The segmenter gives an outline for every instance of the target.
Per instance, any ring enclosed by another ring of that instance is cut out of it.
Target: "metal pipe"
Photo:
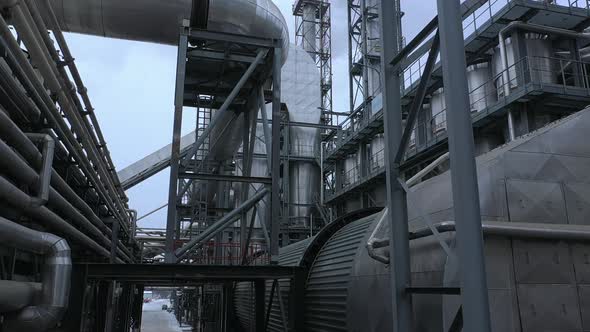
[[[119,0],[61,0],[49,2],[57,16],[58,22],[65,32],[73,32],[98,36],[172,45],[176,46],[178,42],[178,30],[181,20],[191,20],[191,25],[199,29],[224,33],[252,36],[256,36],[260,38],[281,40],[283,49],[288,49],[289,41],[289,34],[287,24],[280,10],[272,0],[210,0],[206,1],[207,6],[197,6],[202,1],[184,0],[165,1],[159,0],[127,0],[123,3]],[[282,61],[286,60],[287,55],[285,50]]]
[[[449,151],[438,158],[428,165],[423,169],[406,181],[407,186],[410,187],[420,182],[422,178],[423,178],[436,168],[449,159],[450,154]]]
[[[76,242],[88,247],[92,249],[99,254],[105,257],[111,256],[108,251],[86,235],[71,225],[66,222],[56,214],[44,206],[36,206],[33,199],[4,178],[0,176],[0,199],[23,214],[43,223],[46,226],[62,234],[67,236]]]
[[[472,123],[468,90],[465,53],[460,0],[437,0],[441,46],[441,59],[447,109],[452,111],[447,114],[449,148],[451,164],[451,175],[454,215],[459,226],[457,230],[458,255],[461,265],[461,296],[465,320],[464,331],[491,332],[491,325],[483,243],[479,194]]]
[[[49,188],[49,195],[48,195],[50,206],[63,213],[85,229],[88,230],[104,243],[110,245],[108,238],[111,234],[110,229],[94,213],[91,209],[72,189],[59,175],[57,172],[53,171],[51,178],[51,184],[54,188]],[[0,137],[10,143],[20,155],[32,165],[38,168],[43,162],[43,158],[37,148],[3,112],[0,112]],[[30,167],[22,160],[0,139],[0,149],[4,157],[0,161],[0,165],[7,173],[20,181],[24,184],[35,186],[39,183],[39,177],[31,167]],[[123,258],[130,261],[131,253],[119,242],[119,252]],[[99,230],[107,234],[106,238]]]
[[[384,221],[387,220],[389,212],[387,207],[385,208],[382,215],[370,236],[366,244],[366,248],[369,256],[375,260],[384,264],[389,264],[390,262],[389,258],[378,254],[374,251],[377,249],[376,244],[378,241],[380,244],[383,240],[376,238],[377,233],[378,233],[382,226]],[[389,242],[385,246],[389,246]]]
[[[264,197],[269,191],[269,189],[265,188],[258,193],[224,216],[201,233],[191,241],[175,251],[175,256],[177,257],[177,261],[181,261],[186,254],[195,247],[201,244],[201,242],[210,238],[225,228],[241,215],[241,213],[248,210]]]
[[[44,12],[45,12],[54,36],[64,57],[64,61],[67,65],[73,78],[77,88],[76,90],[81,96],[85,106],[85,110],[89,115],[92,123],[92,127],[98,136],[99,143],[110,168],[114,171],[111,171],[116,174],[114,165],[103,134],[100,128],[94,109],[87,92],[87,88],[85,86],[66,41],[54,12],[52,8],[49,4],[48,0],[41,2],[45,5]],[[118,181],[118,177],[114,175],[114,179]]]
[[[80,115],[71,104],[70,99],[65,93],[66,89],[63,83],[58,79],[56,66],[50,63],[48,51],[40,45],[39,40],[40,39],[38,30],[32,28],[29,22],[33,20],[24,6],[23,7],[20,3],[9,9],[13,14],[18,33],[27,47],[33,61],[42,73],[50,90],[57,95],[61,108],[65,113],[75,132],[78,136],[87,152],[87,156],[93,163],[97,171],[101,178],[102,183],[110,194],[110,198],[119,197],[111,177],[104,164],[104,160],[101,159],[95,145],[91,142],[90,137],[92,137],[84,125]],[[113,201],[118,208],[111,211],[122,220],[127,220],[123,212],[125,208],[119,198]]]
[[[43,41],[48,52],[48,56],[55,62],[54,71],[56,75],[60,77],[72,100],[81,117],[82,123],[90,135],[91,140],[95,147],[101,159],[105,162],[107,170],[109,170],[111,176],[114,184],[118,188],[121,198],[125,195],[122,189],[119,187],[120,183],[116,173],[115,168],[107,149],[98,123],[92,109],[87,108],[85,110],[76,93],[76,86],[71,82],[69,77],[57,51],[52,40],[47,32],[47,27],[37,7],[40,2],[31,0],[24,0],[26,5],[23,9],[31,27],[37,26],[36,36]],[[69,67],[76,84],[84,89],[83,99],[87,106],[90,102],[84,88],[68,48],[68,57],[64,52],[64,63]],[[57,41],[58,38],[59,28],[53,30]],[[62,39],[61,45],[67,47],[67,43]],[[90,122],[88,115],[95,121]],[[45,10],[52,10],[50,7]],[[49,12],[46,16],[51,16]]]
[[[39,177],[37,194],[38,204],[41,205],[45,205],[49,199],[49,195],[52,171],[52,167],[55,148],[55,140],[50,135],[44,134],[35,134],[29,133],[25,135],[34,142],[36,141],[42,143],[43,147],[42,154],[42,165]]]
[[[0,217],[0,243],[7,246],[16,248],[45,256],[42,272],[42,281],[43,285],[40,303],[34,306],[29,306],[13,314],[6,315],[4,326],[5,332],[38,331],[44,331],[55,326],[61,319],[67,308],[70,290],[71,268],[70,248],[66,240],[52,234],[32,230]]]
[[[560,224],[530,223],[512,222],[486,221],[482,223],[482,229],[484,234],[490,236],[503,236],[517,238],[570,241],[586,241],[590,240],[590,226],[582,225]],[[456,225],[454,221],[446,221],[435,224],[434,226],[439,233],[456,232]],[[430,227],[424,227],[413,231],[409,235],[411,240],[423,238],[434,235]],[[386,247],[389,245],[389,239],[384,239],[374,243],[374,249]]]
[[[42,291],[42,284],[38,283],[26,282],[7,280],[0,280],[0,313],[14,312],[22,309],[35,303],[36,300],[40,295]]]
[[[2,37],[0,41],[3,56],[30,96],[41,110],[49,122],[54,125],[54,129],[61,138],[63,143],[74,158],[79,164],[84,173],[95,186],[96,191],[110,209],[115,212],[115,208],[105,191],[92,166],[89,162],[70,129],[64,121],[56,108],[54,103],[47,94],[45,89],[41,83],[36,77],[36,74],[29,61],[25,56],[13,36],[4,18],[0,15],[0,33]]]

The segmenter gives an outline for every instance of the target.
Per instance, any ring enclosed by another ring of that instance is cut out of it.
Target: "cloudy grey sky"
[[[120,169],[169,143],[171,139],[176,57],[176,51],[174,47],[69,34],[67,38],[94,105],[115,164]],[[348,52],[346,0],[332,0],[332,28],[334,85],[334,108],[338,111],[348,110]],[[128,191],[131,206],[139,211],[140,216],[166,202],[167,196],[168,171],[166,170]],[[402,0],[402,6],[405,13],[403,27],[406,38],[411,39],[435,14],[436,0]],[[291,13],[292,0],[275,0],[289,23],[292,41],[295,20]],[[166,213],[165,209],[145,219],[139,224],[143,227],[164,227]],[[191,130],[191,115],[186,114],[183,129],[187,132]]]

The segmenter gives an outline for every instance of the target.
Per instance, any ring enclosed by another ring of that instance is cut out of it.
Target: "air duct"
[[[54,326],[60,321],[68,306],[70,288],[71,266],[70,247],[65,240],[52,234],[32,230],[0,217],[0,241],[3,245],[46,256],[42,271],[42,289],[39,304],[26,307],[19,311],[6,315],[3,328],[4,332],[40,332],[45,331]],[[6,295],[0,293],[0,298]]]

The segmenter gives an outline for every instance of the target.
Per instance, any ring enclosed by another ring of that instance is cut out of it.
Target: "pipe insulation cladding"
[[[110,0],[48,0],[58,18],[60,26],[64,31],[113,38],[172,45],[178,45],[180,27],[183,20],[191,20],[191,26],[204,30],[265,38],[282,39],[283,64],[288,54],[289,36],[286,20],[272,0]]]
[[[44,264],[41,272],[42,282],[41,296],[38,304],[28,303],[20,310],[11,312],[5,316],[3,331],[10,332],[22,331],[41,332],[53,327],[61,320],[68,306],[72,264],[69,244],[64,239],[49,233],[41,232],[30,229],[0,217],[0,242],[4,245],[44,256]],[[36,292],[37,286],[29,284],[20,284],[17,288],[25,289],[25,293]],[[26,288],[33,288],[27,291]],[[19,301],[18,297],[15,301]]]

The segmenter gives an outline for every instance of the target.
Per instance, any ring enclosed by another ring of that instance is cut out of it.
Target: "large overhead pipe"
[[[287,56],[289,41],[287,24],[278,7],[270,0],[125,0],[62,0],[60,1],[49,1],[59,25],[63,31],[94,35],[104,37],[158,43],[176,46],[178,44],[179,30],[182,20],[190,18],[192,26],[204,30],[282,40],[283,58],[283,63]]]
[[[32,230],[0,217],[0,241],[3,245],[45,256],[42,272],[42,289],[39,304],[26,307],[19,311],[6,315],[3,328],[4,332],[41,332],[53,327],[60,321],[67,308],[69,299],[71,274],[71,266],[70,247],[65,240],[52,234]],[[1,293],[0,298],[5,296]]]

